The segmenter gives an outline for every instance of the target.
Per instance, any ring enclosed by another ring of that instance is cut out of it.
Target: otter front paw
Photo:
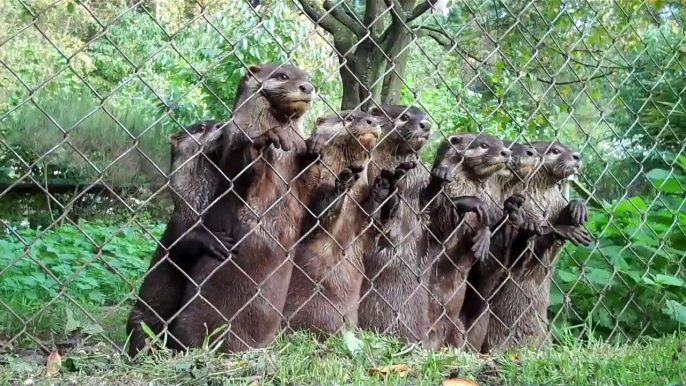
[[[323,149],[329,141],[333,136],[318,133],[314,134],[306,140],[306,154],[311,157],[315,158],[321,155]]]
[[[524,217],[521,208],[525,201],[525,199],[522,195],[518,194],[514,194],[504,201],[503,209],[509,220],[516,226],[521,226],[524,221]]]
[[[276,127],[271,129],[254,139],[253,144],[253,148],[259,151],[263,150],[267,148],[272,144],[275,149],[280,149],[284,151],[290,151],[291,149],[288,138],[286,136],[285,129],[280,127]]]
[[[574,246],[581,245],[586,246],[590,245],[592,240],[590,236],[583,231],[582,229],[575,226],[565,225],[559,225],[554,227],[556,234],[561,237],[571,242]]]
[[[519,234],[526,238],[530,238],[534,236],[541,236],[543,233],[542,229],[539,224],[532,222],[526,222],[518,227]]]
[[[364,170],[364,166],[355,164],[353,164],[342,170],[339,174],[336,181],[336,187],[338,192],[341,193],[350,189],[360,177],[360,175]]]
[[[588,218],[588,212],[586,204],[578,200],[571,200],[567,206],[567,210],[569,214],[570,219],[574,225],[582,225],[587,222]]]
[[[451,181],[450,170],[450,169],[444,166],[439,166],[434,168],[431,172],[431,178],[436,182],[442,183],[449,182]]]
[[[482,261],[488,257],[488,253],[490,248],[491,236],[491,232],[488,227],[484,226],[479,229],[476,233],[472,239],[473,243],[471,250],[474,254],[474,256],[477,260]]]
[[[452,199],[452,202],[455,206],[458,212],[462,214],[470,212],[476,213],[478,219],[481,223],[485,225],[489,223],[488,208],[484,202],[479,198],[475,196],[463,196]]]
[[[205,233],[202,242],[204,246],[205,253],[209,256],[220,261],[223,261],[229,258],[231,254],[230,250],[235,246],[235,241],[229,233],[225,232],[213,232],[211,233]]]

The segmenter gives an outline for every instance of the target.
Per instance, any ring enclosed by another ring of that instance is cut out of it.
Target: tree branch
[[[341,27],[347,27],[336,20],[331,14],[327,14],[317,6],[315,1],[309,0],[298,0],[299,3],[303,9],[303,10],[309,17],[313,21],[319,26],[334,36],[338,30],[339,31]]]
[[[416,19],[433,7],[429,1],[425,1],[425,2],[418,5],[413,9],[411,14],[408,19],[407,17],[406,23],[409,23]]]
[[[414,31],[418,38],[429,37],[445,47],[448,48],[452,47],[454,44],[454,40],[448,35],[444,32],[438,29],[424,26],[415,29]]]
[[[342,0],[338,4],[333,4],[330,0],[326,0],[323,5],[325,10],[331,15],[340,23],[359,37],[366,35],[366,30],[358,21],[353,19],[349,14],[344,11],[340,8],[346,6]]]

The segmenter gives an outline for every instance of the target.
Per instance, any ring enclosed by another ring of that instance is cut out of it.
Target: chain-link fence
[[[358,328],[437,348],[448,345],[481,351],[582,340],[631,341],[642,336],[665,336],[686,322],[686,285],[681,266],[686,250],[684,123],[684,11],[682,3],[647,1],[339,1],[117,1],[3,1],[0,55],[1,186],[3,239],[0,243],[0,339],[9,350],[29,344],[50,352],[55,343],[79,338],[81,346],[103,341],[117,351],[135,354],[145,346],[205,347],[207,334],[227,352],[263,347],[297,330],[328,334]]]

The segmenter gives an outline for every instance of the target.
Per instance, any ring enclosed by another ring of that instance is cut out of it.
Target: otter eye
[[[560,150],[556,148],[554,148],[550,150],[550,153],[556,155],[560,154]]]
[[[489,145],[487,143],[483,143],[483,141],[480,145],[481,148],[485,149],[489,148]]]
[[[355,119],[354,118],[352,115],[348,115],[350,116],[347,116],[345,120],[347,121],[345,122],[351,122]]]
[[[409,116],[407,114],[403,114],[400,118],[401,121],[406,122],[409,120]]]
[[[282,80],[284,81],[289,79],[288,75],[287,75],[284,73],[280,73],[276,75],[276,77],[277,79]]]

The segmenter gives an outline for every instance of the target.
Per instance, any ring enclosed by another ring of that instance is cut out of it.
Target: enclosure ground
[[[173,356],[165,352],[157,352],[135,364],[129,362],[103,343],[63,353],[59,370],[52,378],[46,377],[46,357],[23,353],[6,354],[1,358],[0,381],[3,385],[230,385],[439,385],[444,379],[455,378],[472,380],[481,385],[686,385],[686,355],[683,351],[683,337],[677,336],[616,346],[601,343],[569,344],[542,351],[515,351],[496,356],[477,356],[449,350],[430,352],[373,335],[364,334],[361,339],[333,337],[320,344],[307,334],[296,334],[280,339],[270,348],[231,357],[220,357],[204,350]]]

